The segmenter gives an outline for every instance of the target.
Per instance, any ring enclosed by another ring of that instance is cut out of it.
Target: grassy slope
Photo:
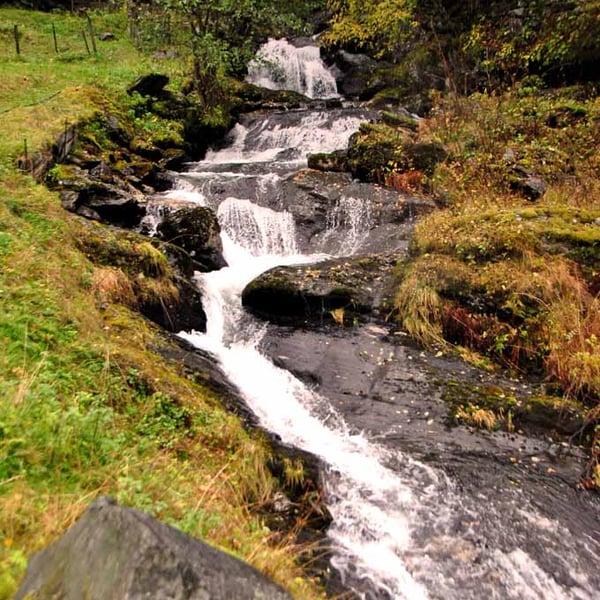
[[[245,559],[267,573],[303,599],[319,596],[311,582],[304,580],[294,562],[299,551],[285,539],[275,544],[273,536],[250,511],[251,506],[267,502],[276,485],[264,469],[266,451],[263,443],[244,432],[238,421],[222,410],[215,395],[147,349],[167,343],[152,325],[125,307],[109,303],[100,310],[90,287],[95,269],[76,248],[73,239],[86,234],[79,221],[63,211],[56,195],[15,169],[15,159],[23,152],[26,140],[29,153],[42,146],[64,127],[96,112],[101,96],[122,97],[124,85],[154,68],[177,78],[181,64],[164,62],[154,65],[129,45],[121,16],[94,16],[97,31],[115,32],[118,41],[99,43],[99,56],[88,56],[81,35],[86,21],[76,17],[0,9],[0,288],[0,582],[0,598],[11,598],[26,565],[26,556],[56,538],[98,494],[111,494],[123,503],[143,509],[195,536],[201,537]],[[20,25],[22,57],[14,55],[13,25]],[[54,54],[51,31],[54,21],[61,55]]]
[[[600,426],[600,205],[600,101],[593,89],[575,88],[549,91],[522,87],[501,94],[441,98],[430,118],[421,124],[420,138],[444,143],[450,157],[437,168],[428,185],[445,206],[417,224],[409,261],[402,265],[396,301],[399,321],[414,337],[427,344],[453,344],[469,359],[489,368],[498,363],[520,373],[532,372],[544,377],[553,396],[548,403],[583,401],[588,408],[587,430],[594,445],[593,455],[584,485],[600,488]],[[542,176],[548,185],[545,195],[533,203],[510,188],[515,180],[515,166]],[[488,420],[513,427],[514,408],[500,403]],[[458,416],[468,419],[479,410],[465,400]]]

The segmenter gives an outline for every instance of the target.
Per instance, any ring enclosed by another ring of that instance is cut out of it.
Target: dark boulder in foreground
[[[146,598],[181,600],[291,600],[291,596],[261,573],[245,563],[154,519],[141,511],[119,506],[111,498],[100,498],[91,505],[80,519],[57,541],[31,558],[25,578],[16,596],[16,600],[28,598],[60,598],[64,600],[139,600]]]

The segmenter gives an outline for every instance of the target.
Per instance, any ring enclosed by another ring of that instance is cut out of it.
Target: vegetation
[[[107,493],[125,504],[141,508],[191,534],[203,538],[257,566],[303,599],[319,597],[313,582],[304,577],[294,561],[301,551],[289,537],[267,530],[254,509],[267,507],[279,485],[265,468],[269,451],[262,437],[245,432],[238,421],[221,409],[218,396],[180,366],[154,350],[173,351],[170,341],[131,308],[141,296],[170,294],[169,266],[153,245],[106,231],[100,245],[101,225],[87,226],[61,208],[57,195],[15,168],[17,157],[40,150],[69,124],[92,119],[110,103],[129,115],[138,136],[164,135],[160,119],[125,98],[123,89],[139,75],[157,69],[170,75],[175,86],[184,79],[185,61],[151,58],[138,52],[129,40],[124,14],[91,14],[97,31],[111,31],[117,39],[98,43],[97,54],[87,52],[82,36],[86,19],[66,14],[46,14],[2,8],[0,12],[0,118],[3,134],[0,144],[0,337],[3,349],[0,359],[0,598],[12,598],[30,554],[53,540],[74,521],[94,497]],[[115,265],[103,254],[95,265],[81,252],[92,244],[100,252],[112,247]],[[21,55],[15,53],[13,27],[18,25]],[[58,54],[53,47],[52,25],[57,33]],[[95,140],[102,145],[100,129]]]
[[[593,430],[600,398],[600,296],[600,203],[598,174],[599,106],[594,89],[579,87],[557,91],[528,90],[523,85],[502,94],[441,98],[429,119],[422,124],[421,137],[443,143],[451,155],[425,183],[443,207],[418,223],[408,259],[401,267],[396,302],[399,318],[409,333],[426,344],[452,344],[474,350],[492,361],[519,373],[534,373],[546,378],[549,391],[584,402],[590,407],[588,432]],[[516,183],[525,175],[543,178],[547,186],[544,196],[534,202]],[[598,465],[588,485],[600,483]]]
[[[358,4],[351,0],[331,0],[332,26],[323,39],[327,48],[361,51],[392,62],[379,73],[390,86],[375,97],[376,102],[405,99],[415,92],[427,96],[428,118],[421,121],[417,131],[384,115],[379,123],[362,126],[348,153],[348,166],[363,180],[378,181],[402,191],[432,195],[440,208],[418,223],[408,259],[399,266],[395,303],[398,321],[407,332],[426,345],[458,348],[465,358],[487,368],[498,366],[542,378],[553,397],[537,398],[551,413],[557,397],[566,407],[582,401],[589,409],[584,427],[577,428],[594,447],[584,486],[600,486],[597,425],[600,412],[600,153],[600,119],[597,80],[600,3],[595,0],[512,1],[474,2],[407,0]],[[461,402],[449,402],[456,418],[485,427],[514,427],[513,419],[525,416],[494,396],[470,401],[467,393]],[[427,168],[419,162],[422,147],[430,150]],[[560,429],[558,417],[550,428]]]

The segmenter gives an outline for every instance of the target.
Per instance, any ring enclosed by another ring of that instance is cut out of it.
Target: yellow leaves
[[[414,3],[409,0],[366,0],[361,2],[357,0],[335,1],[328,2],[334,13],[331,22],[331,30],[322,37],[325,44],[332,45],[342,44],[350,42],[356,46],[370,51],[378,58],[390,53],[408,38],[418,25],[414,17]]]

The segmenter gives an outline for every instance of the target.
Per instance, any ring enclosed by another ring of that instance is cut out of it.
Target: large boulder
[[[354,54],[340,49],[333,58],[334,64],[333,70],[336,80],[338,91],[345,96],[358,98],[361,100],[368,100],[385,87],[385,82],[379,74],[379,72],[385,65],[363,54]]]
[[[397,260],[397,255],[371,255],[359,257],[327,260],[316,264],[277,267],[262,274],[247,285],[242,294],[242,304],[257,316],[276,322],[337,322],[341,324],[351,324],[377,309],[382,303],[390,277]]]
[[[191,256],[198,265],[198,270],[206,272],[219,269],[227,265],[222,254],[222,244],[220,236],[220,228],[215,212],[208,208],[199,206],[194,206],[171,211],[167,210],[157,228],[157,234],[159,238],[183,249]]]
[[[100,498],[91,505],[80,519],[57,541],[31,558],[25,578],[16,595],[16,600],[51,598],[66,600],[140,600],[144,598],[166,598],[176,600],[291,600],[291,596],[258,571],[241,561],[154,519],[141,511],[119,506],[111,498]]]
[[[299,172],[284,182],[282,194],[277,198],[280,207],[293,214],[296,226],[296,239],[300,250],[305,253],[321,252],[332,255],[369,254],[377,252],[391,252],[405,247],[412,232],[414,217],[431,211],[434,207],[433,203],[422,198],[414,197],[380,186],[353,181],[350,173],[326,172],[308,169]],[[313,164],[317,166],[318,157]]]

